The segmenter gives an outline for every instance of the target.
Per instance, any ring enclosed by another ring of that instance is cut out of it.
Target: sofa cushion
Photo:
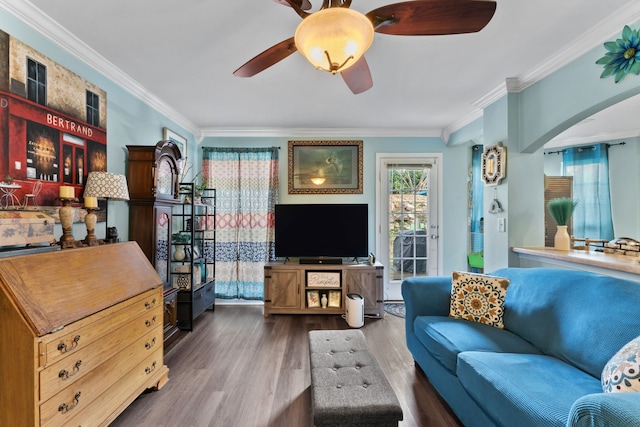
[[[479,352],[463,352],[459,356],[457,374],[462,385],[472,398],[490,414],[498,425],[525,427],[565,426],[573,403],[579,398],[588,394],[601,392],[600,380],[573,366],[553,357],[537,354],[518,354]]]
[[[601,379],[603,392],[615,392],[640,391],[640,337],[638,337],[628,343],[611,358],[603,370]]]
[[[443,316],[418,316],[414,323],[414,329],[416,336],[429,353],[453,374],[455,374],[458,354],[465,351],[472,350],[497,352],[526,353],[540,354],[538,350],[529,343],[509,331],[499,329],[482,324]]]
[[[510,278],[510,283],[505,305],[504,323],[506,328],[530,342],[544,353],[557,357],[584,370],[596,378],[600,378],[604,367],[610,358],[628,342],[637,336],[640,322],[640,287],[637,282],[583,271],[541,268],[507,268],[493,272],[496,276]]]
[[[481,323],[500,328],[504,328],[503,320],[504,306],[509,280],[502,278],[470,273],[454,271],[452,275],[452,285],[450,305],[450,317],[459,318]]]

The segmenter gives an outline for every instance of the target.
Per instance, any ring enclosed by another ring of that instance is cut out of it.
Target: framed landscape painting
[[[363,194],[362,176],[363,156],[363,141],[289,141],[288,150],[288,184],[289,194]]]
[[[187,139],[166,127],[163,127],[163,140],[169,140],[175,143],[179,147],[181,154],[183,158],[187,155]]]

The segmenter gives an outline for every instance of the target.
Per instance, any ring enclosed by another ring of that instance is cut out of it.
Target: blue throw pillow
[[[603,370],[601,380],[603,391],[606,393],[611,393],[635,391],[640,391],[640,336],[628,343],[613,356],[605,366]]]

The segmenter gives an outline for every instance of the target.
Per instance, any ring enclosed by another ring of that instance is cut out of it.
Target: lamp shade
[[[114,200],[129,200],[129,195],[126,177],[123,175],[104,172],[89,172],[84,191],[84,197],[93,197]]]
[[[371,21],[364,15],[354,10],[342,7],[333,7],[326,9],[320,10],[306,17],[299,25],[295,34],[295,43],[297,48],[307,60],[317,68],[334,74],[343,71],[356,63],[368,49],[373,41],[374,31]]]

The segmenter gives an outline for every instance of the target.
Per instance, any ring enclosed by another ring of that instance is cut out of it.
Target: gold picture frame
[[[501,180],[506,177],[506,148],[500,143],[486,148],[485,149],[482,155],[482,160],[481,169],[483,182],[487,185],[499,185]]]
[[[319,291],[317,290],[308,290],[307,293],[307,307],[310,308],[317,308],[321,307],[320,296]]]
[[[288,188],[289,194],[363,194],[363,140],[355,141],[289,141],[288,148]]]
[[[328,307],[333,308],[341,308],[342,292],[339,290],[331,290],[330,292],[329,290],[328,303]]]

